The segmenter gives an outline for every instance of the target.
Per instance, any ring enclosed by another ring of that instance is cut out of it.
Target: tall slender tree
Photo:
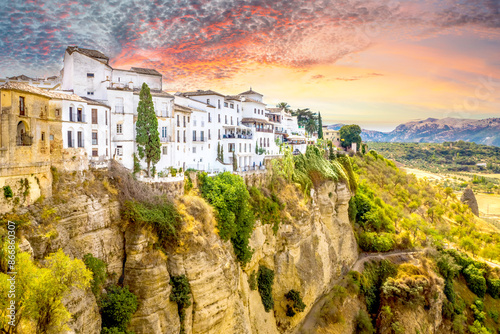
[[[289,112],[291,109],[290,105],[286,102],[281,102],[276,105],[277,108],[281,108],[285,110],[287,112]]]
[[[147,173],[150,177],[150,168],[151,164],[155,165],[161,159],[161,146],[158,128],[158,123],[151,94],[150,89],[146,83],[143,83],[139,97],[139,102],[137,110],[138,114],[136,125],[136,139],[139,157],[146,160],[147,166]]]
[[[322,120],[321,113],[319,113],[318,116],[318,139],[323,139],[323,131]]]

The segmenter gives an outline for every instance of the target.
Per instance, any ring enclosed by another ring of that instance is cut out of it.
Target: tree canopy
[[[353,143],[356,143],[359,147],[361,143],[362,140],[360,135],[362,131],[359,125],[358,125],[352,124],[354,125],[346,125],[341,128],[339,132],[341,140],[341,145],[346,148],[347,148],[351,147]]]
[[[139,97],[140,98],[137,110],[138,114],[136,125],[136,140],[138,148],[139,157],[142,159],[146,158],[148,177],[150,174],[150,170],[151,162],[154,166],[161,159],[161,146],[158,128],[158,123],[151,94],[150,89],[146,83],[143,83]]]

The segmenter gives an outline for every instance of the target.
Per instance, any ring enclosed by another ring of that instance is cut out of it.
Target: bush
[[[172,284],[172,290],[170,296],[170,301],[176,302],[178,307],[178,313],[179,315],[181,328],[180,329],[180,334],[185,333],[184,322],[185,318],[186,310],[191,304],[191,299],[190,295],[191,291],[189,283],[187,277],[184,275],[177,276],[171,276],[170,281],[171,286]]]
[[[134,201],[125,201],[122,213],[123,218],[132,222],[138,222],[145,223],[152,226],[158,237],[158,240],[161,247],[167,247],[167,246],[175,243],[177,239],[177,231],[181,223],[180,216],[172,203],[167,201],[160,203],[142,203]]]
[[[483,275],[483,270],[479,269],[472,264],[471,264],[462,272],[467,282],[469,289],[479,297],[483,298],[485,294],[487,289],[486,280]]]
[[[133,293],[129,291],[127,287],[112,286],[109,290],[107,294],[103,296],[101,303],[102,327],[107,329],[108,333],[114,327],[120,331],[125,332],[132,316],[137,309],[138,305],[137,298]],[[117,332],[114,328],[111,333]]]
[[[107,276],[107,266],[105,262],[99,259],[92,256],[93,255],[89,253],[83,256],[83,261],[88,269],[92,271],[93,277],[91,284],[91,289],[96,298],[97,301],[99,301],[101,296],[101,290],[106,280]]]
[[[492,297],[496,299],[500,298],[500,279],[487,279],[488,292]]]
[[[203,173],[199,175],[201,195],[216,209],[219,234],[223,240],[231,240],[236,255],[241,264],[245,264],[250,261],[252,255],[252,251],[249,246],[249,239],[253,229],[254,217],[249,207],[249,200],[250,196],[244,181],[240,176],[232,174],[228,172],[224,172],[212,178]]]
[[[256,187],[252,187],[249,191],[250,197],[249,202],[256,219],[257,218],[264,224],[272,224],[274,234],[276,234],[278,230],[281,219],[281,210],[284,209],[284,205],[273,192],[270,196],[264,196],[260,190]]]
[[[264,306],[265,311],[268,312],[274,307],[274,301],[272,295],[272,288],[274,277],[274,271],[264,266],[260,266],[258,274],[258,290],[261,296],[261,299]]]
[[[293,290],[291,290],[285,294],[285,296],[287,300],[292,302],[292,305],[287,305],[287,316],[292,317],[297,313],[295,312],[303,312],[306,306],[303,302],[300,296],[300,292],[297,291],[292,289]]]
[[[4,198],[7,199],[12,198],[13,196],[13,192],[10,186],[9,187],[8,185],[3,187],[4,194]]]
[[[372,323],[370,318],[366,311],[365,311],[361,309],[358,313],[355,319],[355,333],[358,334],[371,334],[375,333],[375,330]]]
[[[394,235],[387,233],[365,232],[360,232],[358,239],[358,243],[361,249],[366,252],[387,252],[393,250],[395,245]]]
[[[488,313],[489,317],[496,323],[498,323],[499,317],[499,310],[489,310]]]
[[[252,272],[249,276],[248,280],[249,288],[253,291],[257,290],[257,282],[256,275],[257,275],[255,271],[252,271]]]

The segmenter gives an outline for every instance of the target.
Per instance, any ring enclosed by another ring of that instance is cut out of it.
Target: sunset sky
[[[126,68],[133,66],[157,68],[164,76],[165,91],[209,89],[232,95],[251,88],[265,95],[265,100],[270,106],[285,100],[294,108],[309,108],[322,113],[324,123],[357,123],[368,129],[390,130],[400,123],[415,119],[452,117],[475,118],[500,117],[500,0],[451,1],[447,0],[400,1],[328,0],[240,0],[236,1],[184,0],[124,0],[102,1],[86,0],[65,2],[49,0],[0,0],[0,77],[24,74],[31,76],[48,76],[58,74],[66,46],[73,45],[100,50],[109,56],[113,67]]]

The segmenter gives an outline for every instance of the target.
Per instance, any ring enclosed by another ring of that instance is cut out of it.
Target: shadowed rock
[[[461,202],[468,205],[473,213],[477,216],[479,216],[479,213],[478,204],[475,196],[474,193],[470,187],[467,187],[464,191],[461,198]]]

